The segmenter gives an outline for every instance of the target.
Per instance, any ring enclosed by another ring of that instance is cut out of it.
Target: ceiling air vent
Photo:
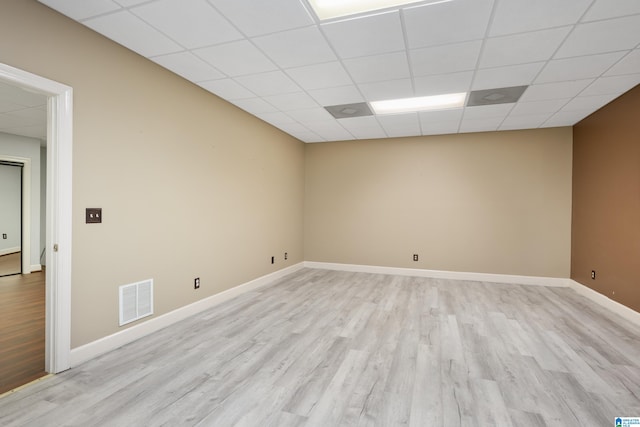
[[[494,88],[496,89],[479,90],[470,92],[467,103],[467,106],[479,106],[512,103],[517,102],[528,86],[516,86],[517,87]]]
[[[345,104],[340,105],[328,106],[324,107],[334,118],[338,119],[355,117],[372,116],[373,114],[371,110],[366,102],[361,103]]]

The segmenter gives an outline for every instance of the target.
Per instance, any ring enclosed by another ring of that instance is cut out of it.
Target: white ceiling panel
[[[333,51],[317,27],[308,27],[304,28],[291,30],[260,37],[254,39],[255,44],[275,62],[279,66],[283,68],[289,68],[325,62],[333,61],[337,59]]]
[[[283,111],[312,108],[320,106],[315,100],[305,92],[298,92],[294,93],[279,94],[265,97],[265,101]]]
[[[280,94],[292,93],[300,91],[300,87],[283,72],[281,71],[273,71],[269,72],[238,77],[235,80],[259,96],[265,97]]]
[[[582,96],[590,96],[611,94],[615,94],[619,95],[631,89],[640,83],[640,74],[634,74],[608,77],[600,78],[579,94]]]
[[[509,34],[575,24],[591,4],[592,0],[511,0],[498,2],[489,36]]]
[[[353,82],[340,62],[330,62],[328,63],[318,64],[302,67],[288,69],[287,72],[291,78],[299,84],[304,90],[310,90],[343,86],[353,84]]]
[[[225,44],[199,49],[192,51],[197,55],[221,71],[232,77],[274,70],[278,68],[258,49],[253,44],[247,40],[241,40]]]
[[[583,19],[583,21],[588,21],[606,19],[635,14],[640,14],[640,2],[637,0],[596,0]]]
[[[640,68],[640,48],[630,52],[610,69],[605,73],[605,76],[621,75],[626,74],[630,74],[637,73]]]
[[[598,77],[622,57],[626,53],[620,52],[611,53],[555,60],[549,61],[534,83],[545,83],[577,80]]]
[[[243,35],[239,32],[205,0],[190,0],[189,7],[184,7],[184,0],[158,0],[129,10],[181,45],[189,49],[227,42],[243,38]]]
[[[350,85],[348,86],[344,86],[331,88],[317,89],[308,91],[309,95],[315,99],[321,106],[327,106],[361,102],[366,101],[356,85]]]
[[[507,87],[528,85],[532,83],[542,68],[546,64],[543,62],[518,65],[477,70],[474,79],[472,87],[473,90],[489,89],[503,87]]]
[[[414,89],[411,79],[400,79],[398,80],[394,80],[370,83],[362,83],[358,85],[359,90],[361,91],[367,101],[374,101],[410,97],[414,97]]]
[[[127,11],[122,11],[90,19],[83,22],[85,25],[141,55],[148,57],[181,51],[182,47],[166,36]]]
[[[310,15],[300,1],[296,0],[207,0],[212,4],[248,37],[252,37],[307,26],[314,23]]]
[[[404,9],[403,12],[409,48],[417,48],[429,46],[448,44],[479,39],[483,38],[485,34],[493,6],[493,0],[458,0],[449,2],[423,5]]]
[[[327,140],[419,135],[571,125],[637,84],[640,72],[640,0],[452,0],[430,4],[426,1],[321,22],[308,7],[308,0],[40,0],[44,3],[196,84],[308,143]],[[378,116],[356,121],[334,119],[322,106],[528,85],[518,103],[464,108],[456,110],[393,116]],[[0,110],[20,110],[23,104],[1,96],[3,88],[0,83]],[[5,116],[2,120],[6,125],[27,127],[22,118]]]
[[[456,93],[465,92],[469,90],[473,76],[473,72],[471,71],[464,72],[418,77],[414,78],[415,90],[415,94],[418,96],[424,96],[448,93]]]
[[[239,99],[230,101],[235,105],[244,110],[254,115],[278,112],[277,108],[267,102],[261,98],[250,98],[246,99]]]
[[[336,51],[341,58],[348,58],[378,54],[403,50],[405,49],[404,39],[399,12],[395,12],[379,14],[325,24],[321,28]]]
[[[637,15],[604,21],[594,22],[578,25],[570,35],[556,54],[556,58],[560,58],[594,54],[635,48],[640,42],[640,15]]]
[[[410,50],[410,57],[413,74],[417,76],[459,72],[460,71],[473,70],[476,66],[482,43],[481,41],[473,41],[449,45]]]
[[[562,27],[553,29],[499,37],[489,38],[485,43],[480,61],[480,67],[484,68],[527,63],[546,60],[552,56],[569,33],[572,27]]]
[[[43,0],[40,2],[75,20],[81,20],[120,9],[119,5],[113,1],[109,0]]]
[[[529,86],[521,97],[520,102],[538,101],[545,100],[568,98],[571,98],[576,96],[590,84],[595,80],[593,79],[585,79],[583,80],[569,81],[563,82],[539,84]]]
[[[253,98],[257,95],[250,91],[232,79],[223,79],[201,82],[198,85],[222,98],[232,101],[238,99]]]
[[[343,62],[348,72],[356,83],[367,83],[371,82],[409,78],[410,74],[406,52],[400,52],[343,60]]]
[[[188,51],[154,57],[150,58],[156,63],[193,82],[198,82],[219,79],[226,77],[226,76],[201,59],[189,52]]]

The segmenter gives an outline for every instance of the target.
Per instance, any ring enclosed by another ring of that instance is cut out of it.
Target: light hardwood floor
[[[0,277],[8,275],[21,274],[21,252],[16,252],[14,253],[0,256]]]
[[[611,426],[615,416],[640,416],[640,329],[566,288],[509,285],[303,269],[272,285],[246,294],[62,374],[52,377],[0,399],[0,426],[281,426]]]

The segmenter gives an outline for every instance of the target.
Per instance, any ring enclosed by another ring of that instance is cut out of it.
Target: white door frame
[[[22,180],[21,185],[21,239],[20,243],[21,257],[21,274],[31,274],[31,223],[32,219],[31,204],[31,159],[20,157],[0,154],[0,161],[4,161],[22,164],[21,173]]]
[[[0,81],[48,96],[47,123],[47,174],[46,233],[46,289],[45,370],[50,373],[57,373],[70,368],[71,320],[70,312],[71,302],[72,184],[72,142],[73,92],[71,87],[4,64],[0,64]]]

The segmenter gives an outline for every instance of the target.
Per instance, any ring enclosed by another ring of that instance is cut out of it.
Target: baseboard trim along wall
[[[70,355],[70,364],[72,368],[105,353],[109,352],[184,319],[208,309],[242,294],[269,284],[282,277],[304,268],[303,262],[297,264],[266,275],[190,304],[126,329],[71,350]]]
[[[564,287],[568,287],[567,278],[558,278],[514,275],[447,271],[405,268],[374,266],[333,263],[313,262],[305,261],[304,266],[310,268],[383,274],[422,277],[445,279],[475,281],[529,285]]]
[[[613,300],[602,294],[572,279],[568,279],[568,286],[581,295],[617,314],[627,321],[640,326],[640,313],[618,302]]]
[[[42,265],[40,264],[34,264],[30,266],[30,271],[33,272],[37,272],[42,271]]]
[[[0,252],[0,256],[7,255],[19,252],[21,251],[21,248],[19,247],[13,247],[11,248],[1,249]]]

